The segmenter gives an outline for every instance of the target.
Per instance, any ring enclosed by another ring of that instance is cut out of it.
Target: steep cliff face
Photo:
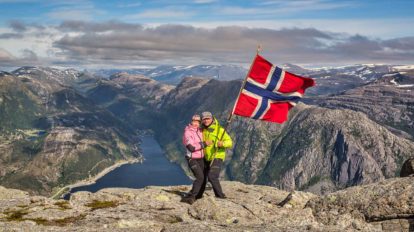
[[[128,124],[130,128],[134,128],[138,130],[146,130],[151,129],[152,123],[156,120],[155,109],[161,101],[163,97],[171,91],[173,87],[169,85],[163,84],[148,78],[141,75],[132,75],[125,73],[119,73],[111,76],[109,80],[99,80],[93,83],[94,84],[89,83],[86,85],[87,89],[85,96],[98,106],[106,109]]]
[[[126,159],[140,156],[136,132],[125,125],[108,111],[96,107],[93,102],[77,93],[74,89],[59,83],[60,77],[47,76],[48,72],[37,69],[33,73],[31,69],[24,71],[16,71],[16,76],[9,74],[2,74],[0,80],[0,183],[6,186],[23,189],[33,193],[50,194],[54,187],[68,184],[95,174],[120,159]]]
[[[223,188],[227,195],[228,199],[217,199],[211,190],[206,191],[203,198],[190,205],[179,202],[185,192],[189,191],[190,186],[177,186],[149,187],[142,189],[121,189],[117,188],[105,189],[93,194],[88,192],[76,192],[69,201],[57,201],[37,196],[29,196],[26,192],[0,187],[0,227],[7,230],[54,231],[122,231],[128,230],[139,231],[358,231],[412,231],[414,227],[414,206],[413,202],[414,181],[413,177],[384,180],[375,184],[355,187],[323,196],[297,191],[289,193],[269,186],[247,185],[237,182],[222,181]]]

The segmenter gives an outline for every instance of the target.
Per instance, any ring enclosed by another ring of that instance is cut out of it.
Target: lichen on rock
[[[414,177],[390,179],[364,186],[353,187],[323,196],[300,191],[286,192],[273,187],[256,185],[248,185],[238,182],[221,182],[228,199],[216,199],[213,192],[207,190],[203,197],[191,205],[180,202],[183,193],[189,190],[188,186],[147,187],[142,189],[112,188],[101,190],[95,193],[80,192],[74,193],[69,201],[54,200],[43,197],[24,194],[18,195],[14,198],[9,194],[17,190],[1,188],[3,196],[7,193],[9,197],[0,199],[0,227],[12,231],[57,231],[123,231],[127,230],[140,231],[352,231],[356,230],[369,231],[411,231],[414,227],[414,195]]]

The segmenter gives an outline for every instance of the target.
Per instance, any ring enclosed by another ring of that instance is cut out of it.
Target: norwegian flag
[[[257,55],[252,65],[250,72],[247,77],[246,83],[239,96],[232,112],[237,115],[271,122],[282,123],[287,120],[288,112],[303,96],[307,88],[315,85],[314,79],[299,76],[285,71],[269,62],[259,55]]]

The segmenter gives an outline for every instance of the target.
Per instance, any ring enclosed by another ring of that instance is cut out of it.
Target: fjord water
[[[142,188],[151,185],[156,186],[186,185],[191,183],[190,179],[178,165],[170,162],[166,157],[160,146],[154,138],[150,136],[143,136],[141,147],[145,159],[143,163],[126,164],[110,172],[99,179],[94,184],[90,185],[77,187],[72,189],[71,193],[82,191],[96,192],[97,191],[104,188],[116,187],[133,188]]]

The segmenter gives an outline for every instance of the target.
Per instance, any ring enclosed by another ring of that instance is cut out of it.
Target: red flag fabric
[[[257,55],[253,63],[245,85],[240,94],[236,102],[233,112],[236,115],[267,121],[279,123],[283,123],[287,120],[288,112],[303,96],[306,89],[315,85],[315,82],[312,78],[302,77],[283,70],[280,68],[274,65],[262,57]]]

